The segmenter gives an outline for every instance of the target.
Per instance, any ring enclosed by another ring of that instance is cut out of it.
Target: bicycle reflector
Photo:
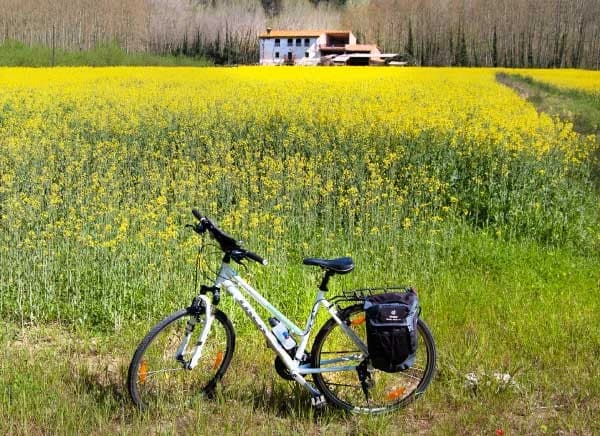
[[[140,364],[138,375],[139,382],[143,384],[146,382],[147,374],[148,370],[147,365],[147,363],[145,359],[143,359]]]
[[[351,324],[352,326],[361,324],[365,322],[366,318],[367,317],[363,314],[362,314],[351,320]]]
[[[386,394],[386,398],[388,401],[392,401],[396,400],[403,395],[406,389],[404,387],[400,387],[400,388],[393,389]]]
[[[216,356],[214,364],[213,369],[218,369],[223,360],[223,351],[219,351]]]

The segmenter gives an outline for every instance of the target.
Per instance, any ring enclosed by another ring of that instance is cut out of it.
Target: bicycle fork
[[[197,323],[197,316],[189,318],[186,326],[184,338],[178,348],[175,356],[176,360],[182,363],[186,369],[192,370],[196,367],[201,356],[203,347],[209,334],[214,318],[212,311],[212,304],[209,298],[205,295],[200,295],[199,307],[204,309],[203,312],[205,316],[205,322],[199,338],[192,352],[191,359],[187,363],[184,357],[187,348],[191,339],[191,337]],[[199,309],[198,315],[202,313]]]

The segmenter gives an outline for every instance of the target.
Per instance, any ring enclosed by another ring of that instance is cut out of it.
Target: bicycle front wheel
[[[418,319],[418,342],[416,358],[413,366],[405,371],[390,373],[377,370],[368,365],[367,370],[369,377],[367,385],[361,383],[357,369],[339,371],[315,373],[314,380],[318,388],[330,402],[344,409],[354,412],[375,414],[391,411],[407,404],[425,391],[435,373],[436,361],[436,351],[433,337],[424,320]],[[326,369],[337,366],[368,364],[367,357],[332,317],[320,330],[315,340],[311,353],[313,367]],[[357,304],[340,311],[338,315],[343,323],[351,329],[365,345],[366,343],[366,325],[363,304]]]
[[[128,388],[131,398],[139,408],[172,407],[189,403],[201,393],[212,396],[218,383],[229,366],[235,346],[235,334],[232,324],[223,312],[215,309],[213,322],[197,366],[190,370],[187,366],[206,320],[205,313],[194,313],[188,309],[183,309],[169,316],[156,325],[144,338],[137,349],[129,367],[128,376]],[[177,354],[186,334],[186,329],[192,332],[188,346],[182,356],[178,359]]]

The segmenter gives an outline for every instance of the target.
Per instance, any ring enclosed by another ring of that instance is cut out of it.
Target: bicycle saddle
[[[331,259],[331,260],[315,258],[306,258],[302,261],[304,265],[312,265],[319,266],[324,269],[338,274],[345,274],[350,272],[354,269],[354,265],[353,261],[351,257],[343,257],[341,258]]]

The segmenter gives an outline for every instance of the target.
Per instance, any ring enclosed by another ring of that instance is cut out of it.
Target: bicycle
[[[275,369],[282,378],[295,381],[309,391],[312,406],[320,408],[328,401],[343,409],[360,413],[382,413],[402,407],[412,401],[424,392],[432,380],[436,365],[436,349],[433,337],[426,323],[419,317],[417,330],[419,343],[415,364],[405,372],[389,373],[376,370],[370,365],[366,343],[364,301],[369,295],[398,288],[373,288],[348,291],[327,300],[328,284],[331,277],[351,272],[355,265],[350,257],[331,259],[305,258],[303,264],[321,267],[325,272],[304,329],[298,327],[241,277],[231,266],[232,261],[240,264],[249,259],[265,266],[268,262],[257,254],[242,247],[240,243],[217,227],[213,222],[195,210],[191,210],[199,222],[187,225],[201,236],[208,232],[218,244],[223,254],[222,262],[212,286],[203,285],[189,307],[178,311],[159,322],[143,339],[135,352],[128,370],[128,390],[133,401],[139,408],[144,409],[164,401],[170,396],[176,401],[186,401],[197,396],[198,390],[209,398],[214,396],[218,383],[224,375],[231,361],[235,346],[235,332],[232,324],[224,313],[217,308],[223,288],[236,301],[263,335],[276,354]],[[308,342],[315,323],[318,311],[322,306],[331,316],[316,335],[311,351],[307,352]],[[273,316],[270,329],[245,297],[244,292]],[[288,330],[300,340],[298,345],[285,334]],[[305,378],[310,375],[313,379],[314,385]],[[191,345],[193,333],[195,345]]]

